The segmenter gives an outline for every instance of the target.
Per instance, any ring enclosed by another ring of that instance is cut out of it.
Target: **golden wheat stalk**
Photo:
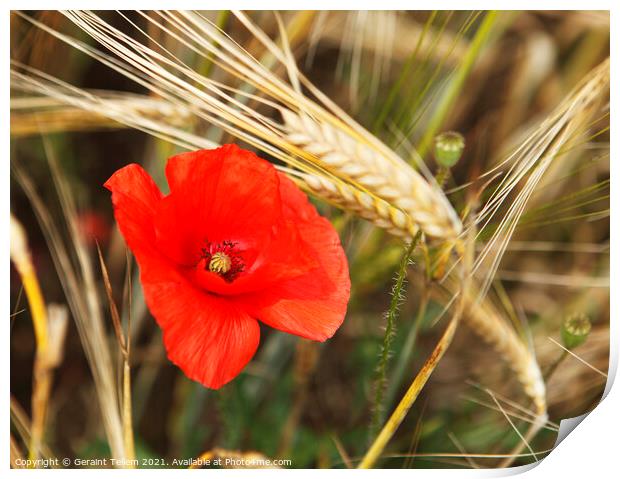
[[[422,176],[403,162],[387,161],[380,153],[350,136],[344,131],[324,122],[317,122],[304,113],[296,114],[289,110],[283,109],[282,114],[288,133],[286,139],[294,145],[315,156],[322,166],[344,178],[350,179],[406,212],[417,225],[429,236],[441,239],[454,239],[461,231],[461,223],[439,188],[426,181]]]
[[[99,112],[76,107],[53,97],[36,97],[12,98],[10,103],[11,113],[10,123],[12,136],[25,136],[45,133],[92,130],[106,128],[122,128],[124,124]],[[125,111],[127,115],[149,119],[161,120],[171,126],[185,128],[192,123],[192,116],[188,110],[166,101],[141,95],[121,94],[110,94],[106,92],[92,92],[100,101],[102,105],[108,103],[115,111]]]
[[[476,304],[474,299],[471,295],[466,300],[464,320],[481,338],[498,352],[517,376],[523,387],[524,391],[532,400],[539,415],[546,415],[546,390],[543,378],[535,356],[515,331],[500,315],[491,305],[490,301],[485,301],[481,304]]]
[[[43,79],[13,71],[11,77],[14,90],[46,96],[28,97],[14,102],[11,107],[16,110],[27,109],[32,110],[32,118],[22,123],[12,118],[12,135],[28,134],[37,131],[49,131],[50,124],[41,119],[40,115],[47,112],[36,109],[69,105],[62,108],[72,112],[71,117],[88,119],[90,125],[109,118],[117,124],[150,132],[156,130],[166,138],[183,147],[196,148],[212,148],[218,146],[210,141],[182,130],[173,121],[176,110],[173,105],[162,100],[155,100],[144,97],[129,95],[125,98],[108,98],[108,95],[83,90],[70,92],[60,81],[57,85]],[[410,240],[417,232],[417,228],[409,216],[388,202],[368,192],[336,178],[314,173],[305,173],[276,165],[276,167],[290,176],[301,187],[312,194],[340,208],[355,214],[396,236]],[[148,112],[148,116],[134,113],[139,109]],[[63,124],[64,128],[72,128],[72,125]]]
[[[585,77],[554,111],[543,121],[541,125],[524,140],[516,151],[491,171],[504,167],[510,167],[501,182],[477,216],[477,223],[484,225],[479,229],[484,230],[491,220],[510,199],[508,211],[503,214],[498,227],[477,258],[473,270],[484,276],[480,290],[480,297],[485,295],[494,277],[506,249],[530,199],[536,191],[543,177],[547,176],[553,167],[559,167],[559,159],[564,157],[587,133],[592,126],[590,121],[599,110],[602,102],[609,90],[609,58],[588,73]],[[518,191],[514,198],[509,197],[514,190]]]
[[[286,170],[294,181],[301,187],[312,194],[346,211],[353,213],[396,236],[406,239],[410,239],[414,237],[418,229],[409,216],[389,203],[365,191],[355,188],[348,184],[337,179],[319,175],[294,172]]]

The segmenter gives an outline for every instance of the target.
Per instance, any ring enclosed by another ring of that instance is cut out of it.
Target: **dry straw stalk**
[[[29,459],[34,460],[39,459],[43,441],[48,403],[51,391],[53,371],[61,361],[68,320],[66,309],[53,304],[47,311],[28,246],[26,233],[20,222],[11,215],[11,239],[10,256],[21,278],[28,301],[36,337],[36,351],[33,375],[32,410],[32,422],[29,446]]]

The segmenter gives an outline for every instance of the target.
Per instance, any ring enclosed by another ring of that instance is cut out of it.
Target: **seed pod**
[[[561,334],[564,345],[567,349],[573,349],[585,342],[591,330],[591,323],[588,317],[584,314],[580,313],[576,313],[566,318],[562,325]]]
[[[450,131],[439,134],[435,137],[434,154],[436,162],[441,166],[446,168],[450,168],[456,164],[460,159],[465,146],[465,141],[463,136],[457,132]]]

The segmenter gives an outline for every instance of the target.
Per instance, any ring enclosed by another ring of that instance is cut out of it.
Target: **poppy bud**
[[[576,313],[566,318],[562,324],[561,334],[564,345],[567,349],[573,349],[585,342],[591,330],[591,323],[588,317],[584,314],[580,313]]]
[[[463,136],[457,132],[450,131],[439,134],[435,137],[434,154],[436,162],[441,166],[446,168],[450,168],[456,164],[460,159],[465,146],[465,141]]]

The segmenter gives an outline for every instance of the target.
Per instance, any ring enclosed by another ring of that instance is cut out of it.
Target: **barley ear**
[[[447,240],[456,238],[462,230],[462,225],[456,213],[439,188],[433,185],[396,155],[380,149],[362,138],[355,138],[347,133],[344,128],[338,128],[326,122],[314,120],[304,113],[297,114],[292,111],[282,108],[281,113],[288,133],[285,137],[288,142],[315,156],[319,164],[340,178],[358,185],[404,211],[421,230],[428,236],[439,239]]]

